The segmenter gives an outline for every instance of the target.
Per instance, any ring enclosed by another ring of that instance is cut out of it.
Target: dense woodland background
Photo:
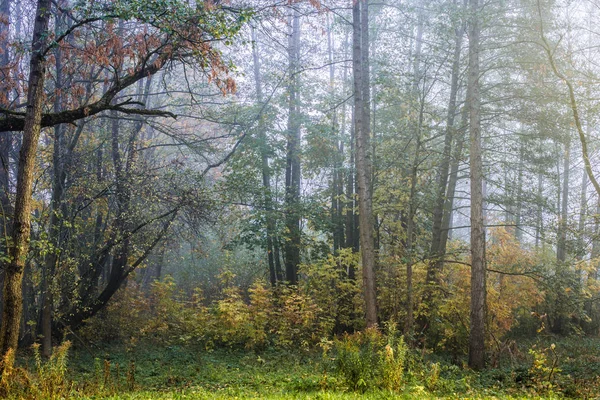
[[[479,370],[514,355],[515,341],[540,335],[597,336],[600,326],[598,263],[600,252],[598,124],[600,5],[596,0],[490,0],[230,1],[128,0],[98,1],[0,0],[0,189],[3,298],[0,346],[3,354],[39,341],[46,356],[66,337],[85,345],[113,341],[132,344],[140,341],[248,348],[314,348],[337,335],[375,326],[402,332],[408,346],[449,355]]]

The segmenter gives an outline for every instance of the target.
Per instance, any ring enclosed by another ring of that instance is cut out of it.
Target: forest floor
[[[521,343],[519,352],[524,355],[519,365],[508,361],[505,366],[478,373],[450,364],[441,359],[435,359],[440,367],[437,377],[426,376],[427,372],[405,375],[406,382],[401,393],[387,390],[369,390],[363,393],[348,390],[341,379],[331,370],[332,366],[317,352],[270,350],[259,352],[217,349],[209,350],[199,347],[168,346],[162,347],[140,345],[136,348],[112,347],[92,350],[74,349],[69,358],[69,373],[77,392],[82,393],[81,398],[94,399],[338,399],[374,399],[475,398],[505,399],[536,398],[596,398],[600,394],[597,390],[600,373],[600,339],[573,338],[556,341],[556,352],[541,350],[550,348],[552,340],[548,338],[547,343]],[[540,350],[529,353],[530,348]]]
[[[575,338],[556,341],[556,352],[528,352],[534,343],[521,343],[523,358],[520,364],[508,363],[504,366],[479,373],[427,356],[439,366],[438,375],[430,375],[425,366],[419,373],[405,373],[403,388],[400,392],[375,389],[359,392],[349,390],[340,377],[331,369],[332,365],[317,352],[266,350],[261,352],[219,349],[207,350],[199,346],[153,346],[139,344],[134,348],[115,346],[100,348],[84,348],[76,346],[69,351],[67,374],[70,387],[67,395],[60,398],[99,399],[337,399],[426,399],[433,398],[512,399],[535,398],[597,398],[600,378],[600,339]],[[28,357],[24,361],[31,364],[27,369],[35,369],[32,358]],[[544,348],[540,342],[534,348],[550,349],[549,340]]]

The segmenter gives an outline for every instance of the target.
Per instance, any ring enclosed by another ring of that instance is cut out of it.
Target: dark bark
[[[54,127],[53,160],[52,183],[52,191],[49,212],[50,216],[49,221],[48,235],[50,247],[50,251],[45,258],[42,283],[42,299],[41,338],[42,356],[50,357],[52,350],[52,318],[53,308],[52,281],[59,259],[60,239],[60,215],[66,177],[66,168],[63,164],[64,160],[64,126],[59,124]],[[62,62],[62,53],[60,47],[56,47],[54,52],[56,73],[55,82],[55,90],[54,111],[59,113],[62,109],[62,94],[63,85]],[[55,32],[58,36],[63,28],[64,22],[61,14],[59,10],[55,15]]]
[[[436,201],[433,214],[432,227],[432,238],[430,250],[431,260],[427,269],[425,294],[423,299],[432,311],[434,306],[435,290],[439,282],[439,276],[444,264],[443,260],[445,255],[450,216],[452,206],[448,212],[447,204],[452,202],[457,181],[450,192],[449,184],[452,174],[450,168],[451,161],[458,161],[458,158],[452,158],[452,142],[456,140],[455,120],[457,112],[457,101],[459,85],[460,65],[460,59],[463,39],[466,28],[466,20],[463,19],[462,25],[455,30],[455,39],[452,66],[451,83],[446,120],[446,127],[444,139],[444,144],[441,161],[437,172]],[[429,313],[425,313],[419,319],[420,330],[426,329],[429,324]],[[467,0],[462,4],[465,10],[467,6]],[[458,170],[458,163],[451,165]]]
[[[453,152],[446,196],[446,201],[444,205],[444,211],[442,223],[442,228],[440,240],[440,250],[445,254],[448,241],[451,237],[452,220],[453,214],[455,193],[458,180],[459,167],[462,159],[465,139],[468,123],[468,107],[464,106],[461,115],[461,127],[457,134],[456,141]],[[437,260],[443,264],[443,259]]]
[[[165,220],[160,230],[155,236],[151,243],[148,244],[143,251],[133,262],[129,263],[122,256],[123,244],[124,239],[117,243],[109,243],[101,253],[103,261],[98,264],[103,264],[107,258],[110,250],[117,245],[117,254],[113,259],[111,271],[107,284],[98,296],[90,299],[82,306],[67,314],[63,322],[63,326],[68,326],[71,330],[75,330],[81,326],[85,320],[95,315],[106,306],[108,302],[130,275],[149,255],[164,238],[178,214],[180,206],[170,210],[155,219],[160,220]],[[130,232],[126,237],[130,237],[133,232]],[[119,272],[113,273],[113,269]]]
[[[41,130],[42,109],[45,68],[44,59],[42,55],[48,35],[48,27],[50,8],[50,0],[38,0],[34,25],[28,84],[27,106],[23,122],[23,140],[19,157],[19,164],[11,242],[8,248],[9,261],[2,263],[5,270],[4,291],[4,303],[2,323],[0,331],[0,354],[4,355],[10,350],[16,350],[18,343],[23,302],[22,295],[22,279],[29,247],[31,202],[33,176],[37,147]],[[0,368],[11,367],[4,365]],[[0,127],[0,131],[7,130]]]
[[[10,165],[10,156],[12,141],[12,132],[0,131],[0,239],[0,251],[5,253],[7,244],[4,239],[10,231],[10,224],[12,212],[12,206],[9,199]],[[11,19],[10,10],[11,0],[0,0],[0,107],[9,109],[11,105],[10,93],[12,92],[10,85],[11,78],[10,57],[10,32],[9,28]],[[3,285],[4,277],[4,271],[0,271],[0,286]],[[2,312],[2,294],[0,291],[0,316]]]
[[[469,367],[478,370],[485,368],[485,325],[486,303],[486,287],[485,234],[483,207],[483,176],[480,113],[480,80],[479,55],[480,49],[479,0],[469,0],[470,17],[469,32],[469,65],[467,95],[467,104],[469,108],[470,156],[471,223],[471,300],[470,323],[469,352]]]
[[[375,254],[373,236],[374,229],[372,213],[370,149],[369,141],[370,137],[369,75],[368,6],[368,0],[354,2],[353,9],[353,62],[354,84],[354,123],[356,146],[356,177],[358,192],[358,205],[360,226],[359,235],[362,264],[363,285],[366,311],[366,323],[367,327],[377,326],[377,314],[375,276]]]
[[[68,124],[87,117],[93,116],[106,111],[111,111],[131,115],[153,116],[168,117],[175,118],[175,115],[167,111],[142,109],[134,106],[131,101],[127,100],[120,103],[114,103],[113,100],[118,93],[145,78],[154,74],[167,64],[168,60],[167,56],[159,57],[154,63],[144,65],[132,73],[128,75],[116,79],[100,99],[87,105],[70,110],[50,113],[42,113],[40,123],[42,127],[51,127],[60,124]],[[0,110],[0,115],[5,114],[0,119],[0,132],[7,131],[24,131],[26,117],[24,113],[5,111]]]
[[[267,257],[269,268],[269,277],[271,285],[275,286],[277,282],[277,274],[276,270],[274,246],[276,245],[276,240],[274,240],[276,233],[276,225],[273,215],[273,211],[271,187],[271,175],[268,156],[268,144],[266,134],[266,127],[263,121],[263,115],[259,116],[258,135],[261,159],[261,170],[264,193],[263,196],[263,206],[265,214],[266,224]],[[252,25],[251,30],[253,45],[253,67],[257,100],[260,105],[264,103],[262,88],[259,53],[256,31]]]
[[[136,222],[135,211],[132,204],[134,184],[134,177],[137,173],[139,137],[143,124],[143,120],[139,119],[134,123],[129,135],[126,146],[120,145],[121,130],[118,118],[112,118],[111,123],[111,156],[115,173],[115,198],[117,206],[117,214],[110,229],[116,233],[92,258],[95,262],[93,268],[88,271],[82,271],[79,287],[81,297],[87,300],[83,304],[68,312],[64,324],[73,329],[81,325],[84,320],[94,315],[105,306],[110,299],[126,281],[130,273],[142,263],[165,236],[180,208],[181,204],[150,220],[140,224]],[[132,254],[131,237],[146,225],[164,219],[163,226],[133,263],[129,261]],[[151,83],[151,76],[144,84],[138,84],[138,99],[141,104],[147,106]],[[106,284],[97,297],[92,296],[101,274],[107,265],[111,266],[105,280]],[[97,174],[101,175],[102,167],[98,166]],[[127,149],[125,154],[121,148]]]

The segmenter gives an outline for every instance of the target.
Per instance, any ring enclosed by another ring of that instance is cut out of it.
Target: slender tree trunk
[[[48,26],[50,11],[50,0],[38,0],[33,35],[27,101],[22,145],[20,151],[12,235],[12,242],[8,249],[9,261],[4,263],[5,274],[4,289],[4,303],[2,323],[0,331],[0,354],[5,354],[10,350],[16,350],[18,344],[19,330],[23,304],[22,293],[22,283],[23,273],[29,248],[30,228],[30,219],[33,177],[37,147],[41,129],[41,120],[45,69],[43,53],[48,35]],[[5,365],[0,368],[10,367]]]
[[[343,166],[343,162],[345,158],[345,139],[347,123],[346,108],[346,103],[342,107],[341,115],[340,138],[338,150],[339,152],[340,164],[338,172],[338,213],[337,228],[341,247],[352,247],[347,244],[347,239],[345,235],[347,230],[346,223],[347,223],[348,193],[345,193],[345,186],[348,173]],[[345,34],[343,48],[345,60],[348,58],[348,50],[349,46],[348,33]],[[348,75],[348,68],[344,66],[342,78],[342,86],[345,90],[347,87]],[[350,136],[352,136],[352,126],[350,132]],[[353,265],[348,267],[354,269]],[[351,271],[347,271],[348,275]]]
[[[42,307],[41,330],[42,338],[41,343],[43,356],[50,357],[52,350],[52,318],[53,308],[52,281],[59,258],[60,216],[64,187],[63,173],[64,169],[64,151],[63,147],[64,141],[64,126],[59,124],[54,127],[53,162],[53,170],[52,191],[49,212],[50,216],[48,234],[51,250],[45,258],[42,285]],[[62,54],[59,45],[55,51],[55,66],[56,70],[54,112],[62,111],[62,97],[61,93],[63,88],[62,63]],[[58,36],[63,28],[63,18],[58,10],[55,16],[55,31]]]
[[[479,0],[470,0],[469,49],[469,70],[468,74],[467,99],[469,109],[470,151],[470,174],[471,208],[471,296],[469,352],[469,367],[478,370],[485,367],[485,329],[486,293],[485,231],[483,209],[483,177],[480,114],[480,80],[479,57],[480,47],[479,40],[480,36],[479,17]]]
[[[11,91],[10,82],[12,81],[10,65],[10,32],[9,28],[11,0],[0,0],[0,106],[8,109],[11,105]],[[9,191],[9,157],[11,148],[12,138],[11,132],[0,132],[0,201],[2,220],[0,227],[0,232],[2,237],[8,233],[4,228],[9,226],[9,218],[11,205],[8,197]],[[0,245],[4,248],[5,242]]]
[[[600,257],[600,199],[598,197],[596,207],[596,214],[594,217],[594,225],[592,247],[591,253],[592,265],[591,271],[588,274],[588,284],[596,285],[598,279],[598,275],[599,266],[598,257]],[[586,312],[591,319],[590,330],[592,334],[598,334],[598,329],[600,326],[600,315],[597,304],[591,300],[586,303]]]
[[[586,228],[585,230],[587,211],[587,188],[588,182],[587,171],[584,169],[582,172],[581,188],[580,199],[580,212],[578,224],[578,232],[579,236],[578,247],[578,259],[582,260],[587,252],[584,250],[585,246]]]
[[[415,143],[416,141],[413,160],[409,170],[410,186],[408,204],[408,211],[406,219],[405,258],[408,260],[406,265],[407,281],[407,295],[406,302],[407,316],[404,328],[405,334],[409,335],[412,333],[414,320],[413,313],[414,306],[413,281],[413,246],[415,225],[416,207],[417,183],[418,166],[420,162],[421,139],[421,135],[424,112],[424,102],[420,95],[420,87],[422,79],[420,58],[421,60],[422,39],[424,27],[424,13],[422,7],[418,13],[417,31],[415,42],[415,49],[413,67],[413,77],[411,95],[412,108],[418,108],[418,120],[413,126],[413,132]]]
[[[12,132],[0,132],[0,239],[0,251],[5,252],[7,244],[4,238],[10,233],[12,206],[9,198],[10,166],[10,155],[12,144]],[[11,98],[10,94],[12,90],[9,83],[12,79],[10,65],[10,23],[11,17],[10,12],[11,0],[0,0],[0,106],[7,109],[11,107]],[[3,286],[4,278],[4,270],[0,271],[0,286]],[[0,291],[0,316],[2,313],[3,296]]]
[[[469,110],[467,106],[464,106],[461,113],[461,127],[457,134],[455,145],[450,168],[450,173],[446,197],[447,199],[444,206],[444,216],[442,222],[442,229],[440,241],[440,251],[444,254],[446,253],[447,243],[451,236],[452,220],[456,188],[458,181],[458,175],[461,159],[462,159],[465,139],[468,123],[469,116],[468,115]],[[441,261],[443,266],[443,258],[439,260]]]
[[[346,248],[351,248],[354,253],[359,251],[355,238],[357,230],[355,214],[356,206],[356,200],[355,185],[356,181],[355,176],[356,167],[355,158],[355,137],[356,139],[355,130],[355,111],[353,106],[351,113],[351,118],[349,140],[349,164],[346,176],[346,205],[345,238]],[[351,264],[348,268],[348,278],[355,281],[356,275],[355,266]]]
[[[538,248],[542,242],[543,234],[542,206],[543,186],[543,176],[542,172],[538,172],[538,177],[536,197],[537,206],[536,207],[536,222],[535,247]]]
[[[457,110],[457,101],[459,85],[460,65],[460,60],[463,38],[466,28],[466,22],[464,19],[462,25],[455,30],[455,42],[453,55],[450,94],[446,119],[446,127],[442,157],[437,173],[437,188],[432,225],[432,238],[430,250],[431,260],[427,267],[426,284],[423,301],[430,310],[421,315],[417,323],[421,332],[429,327],[431,314],[435,307],[435,293],[439,278],[439,274],[443,267],[443,258],[445,254],[448,231],[448,226],[443,223],[451,218],[447,213],[446,205],[453,200],[447,197],[448,183],[450,179],[449,174],[451,157],[452,143],[456,135],[455,122]],[[467,8],[467,0],[464,0],[463,8]],[[454,187],[451,192],[453,197]]]
[[[373,236],[372,200],[370,190],[371,167],[369,153],[370,119],[369,92],[369,79],[368,56],[369,47],[368,36],[368,0],[363,0],[354,2],[353,9],[353,55],[354,89],[355,104],[354,102],[356,149],[356,168],[358,192],[358,198],[360,229],[359,233],[366,312],[366,323],[368,327],[376,326],[377,321],[376,291],[374,270],[375,256]]]
[[[343,205],[341,198],[343,194],[343,175],[341,174],[343,158],[343,148],[342,141],[338,139],[341,135],[338,123],[338,113],[335,107],[335,66],[333,62],[333,46],[332,25],[329,14],[327,14],[327,37],[329,68],[329,93],[331,105],[333,109],[332,114],[331,132],[332,136],[336,138],[336,151],[333,156],[332,164],[331,185],[331,216],[333,243],[333,247],[334,253],[344,246],[343,224],[341,220]]]
[[[555,272],[557,277],[565,276],[565,265],[567,254],[566,243],[567,239],[568,219],[568,208],[570,176],[570,139],[567,139],[565,146],[563,162],[563,168],[562,193],[559,201],[560,211],[557,236],[557,250],[556,254],[558,263],[557,263]],[[565,330],[566,318],[565,303],[566,299],[562,290],[556,291],[555,309],[554,307],[555,314],[551,320],[551,329],[553,333],[564,334]]]
[[[566,260],[566,241],[568,222],[568,208],[570,172],[570,140],[566,140],[563,164],[562,197],[561,195],[560,207],[559,228],[557,244],[557,261],[563,264]]]
[[[297,10],[292,10],[290,17],[290,31],[288,43],[289,71],[290,78],[288,87],[289,103],[287,135],[286,176],[286,226],[288,234],[285,244],[285,251],[286,281],[293,286],[297,283],[298,266],[300,262],[300,243],[301,239],[300,222],[300,147],[300,132],[298,88],[298,72],[300,37],[300,17]]]
[[[271,285],[275,286],[277,282],[274,247],[277,243],[274,239],[275,233],[275,222],[273,218],[272,202],[270,169],[268,157],[268,146],[266,134],[266,125],[263,123],[264,117],[260,114],[259,119],[258,134],[261,159],[261,169],[264,193],[263,201],[263,205],[266,221],[267,249],[267,254],[269,269],[269,276]],[[253,65],[256,95],[258,103],[262,106],[263,102],[262,82],[260,68],[260,61],[257,37],[255,28],[251,25],[251,32],[253,44]]]
[[[515,238],[519,244],[521,243],[523,234],[522,227],[522,198],[523,186],[524,164],[524,153],[525,151],[523,142],[521,143],[519,153],[519,160],[517,176],[517,192],[515,198],[515,210],[514,214],[515,234]]]
[[[446,122],[446,128],[442,158],[439,166],[437,179],[438,181],[436,197],[436,204],[434,209],[432,231],[431,255],[434,261],[432,265],[427,272],[427,282],[435,284],[437,281],[437,275],[443,263],[437,261],[444,256],[441,248],[442,236],[442,223],[444,216],[444,206],[447,202],[446,193],[450,167],[452,142],[455,136],[455,122],[459,81],[460,67],[460,56],[464,32],[466,28],[464,21],[462,26],[456,30],[455,43],[453,58],[452,69],[450,93]],[[464,9],[467,5],[467,0],[465,0]]]

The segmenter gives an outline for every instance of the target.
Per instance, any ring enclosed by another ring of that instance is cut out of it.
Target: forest
[[[257,399],[598,398],[600,394],[600,79],[600,2],[596,0],[0,0],[0,399]]]

